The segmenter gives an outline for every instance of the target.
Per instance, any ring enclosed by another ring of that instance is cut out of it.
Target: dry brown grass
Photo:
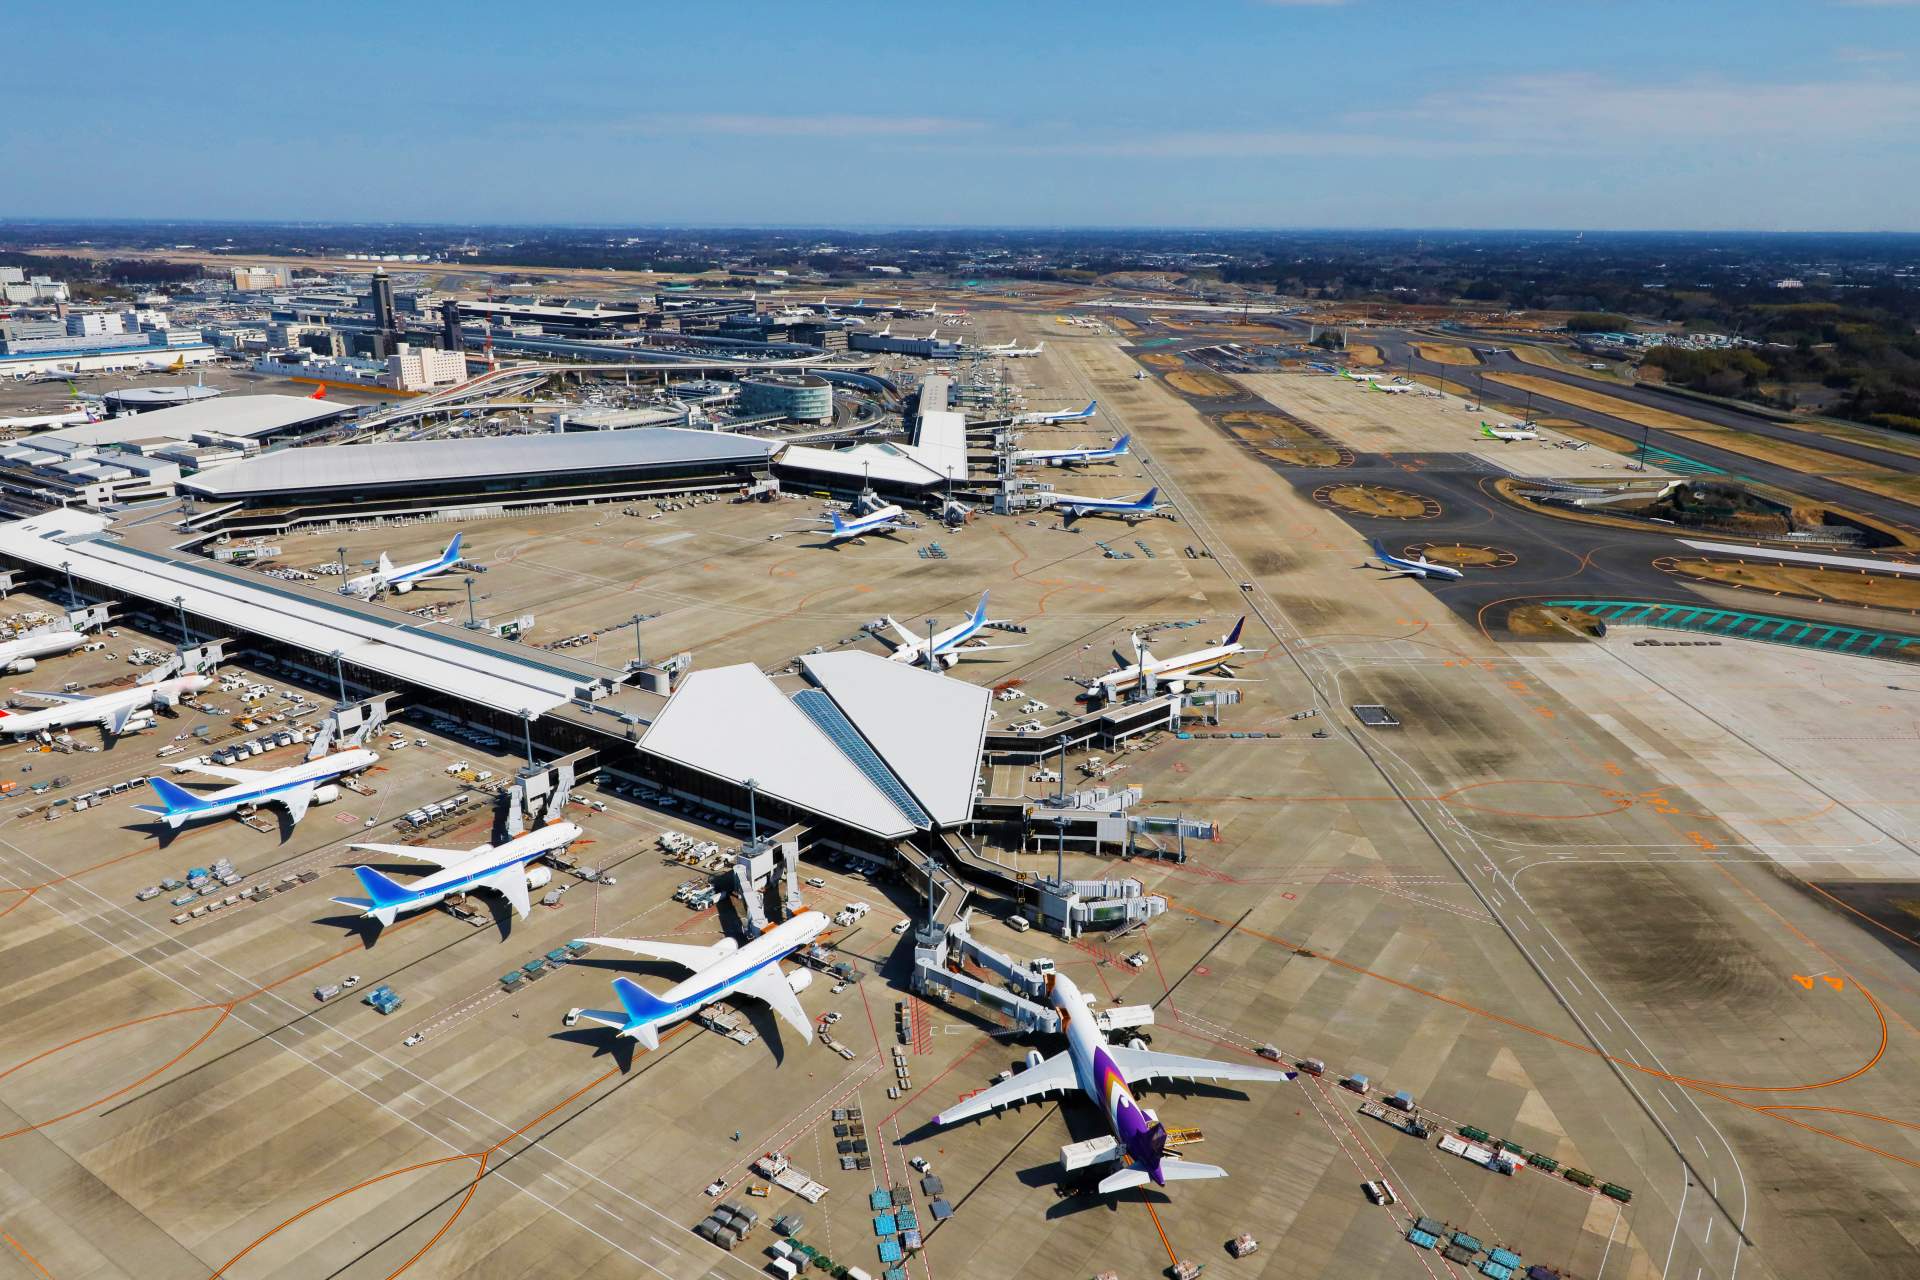
[[[1569,368],[1571,357],[1564,358],[1555,350],[1517,342],[1510,349],[1515,358],[1525,363],[1541,367],[1565,370]]]
[[[1166,379],[1169,384],[1188,395],[1211,398],[1235,396],[1241,394],[1240,389],[1234,384],[1214,373],[1183,371],[1168,374]]]
[[[1601,620],[1578,610],[1531,605],[1517,607],[1509,612],[1506,623],[1508,631],[1514,635],[1535,638],[1568,640],[1588,636],[1597,636]]]
[[[1350,343],[1345,350],[1351,365],[1370,368],[1382,366],[1384,362],[1377,347],[1364,343]]]
[[[1341,450],[1315,436],[1296,421],[1280,413],[1254,411],[1228,413],[1218,419],[1234,437],[1261,455],[1283,463],[1306,466],[1327,467],[1339,465],[1343,460]]]
[[[1476,366],[1481,363],[1478,357],[1470,348],[1456,345],[1420,342],[1412,344],[1416,352],[1424,359],[1436,363],[1454,366]]]
[[[1327,496],[1332,503],[1348,511],[1367,516],[1399,518],[1416,518],[1426,513],[1425,504],[1415,495],[1381,486],[1348,484],[1335,486]]]
[[[1423,557],[1436,563],[1467,567],[1484,566],[1496,563],[1500,557],[1499,552],[1487,547],[1453,543],[1439,543],[1426,546],[1420,553]]]
[[[1161,353],[1149,353],[1136,357],[1140,362],[1161,369],[1177,369],[1183,367],[1183,361],[1177,356]]]
[[[1488,381],[1615,417],[1627,421],[1665,430],[1700,430],[1703,425],[1699,420],[1647,407],[1610,395],[1531,375],[1498,373],[1486,375]]]
[[[1139,330],[1132,322],[1121,316],[1115,315],[1107,317],[1107,321],[1119,332],[1124,335],[1138,334]]]
[[[1677,573],[1692,579],[1804,599],[1892,609],[1909,612],[1920,611],[1920,578],[1877,575],[1856,570],[1711,559],[1684,559],[1675,563]]]

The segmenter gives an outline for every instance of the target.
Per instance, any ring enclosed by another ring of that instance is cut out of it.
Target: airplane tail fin
[[[440,562],[443,566],[449,566],[457,562],[460,558],[460,552],[462,533],[456,532],[443,553]]]
[[[1155,504],[1158,493],[1158,487],[1153,487],[1145,494],[1141,500],[1142,505],[1150,508]]]
[[[380,574],[387,575],[393,573],[393,565],[388,554],[383,551],[379,559],[377,567]]]
[[[847,532],[847,526],[837,511],[830,511],[829,515],[832,531],[837,534]]]
[[[310,394],[308,398],[319,400],[326,400],[327,385],[323,382],[316,386],[316,390]]]
[[[1235,626],[1223,641],[1223,645],[1233,645],[1239,643],[1246,618],[1243,614]]]
[[[658,1023],[673,1012],[672,1007],[638,984],[624,977],[616,977],[612,984],[615,993],[627,1015],[628,1025],[625,1030],[650,1050],[658,1048]]]
[[[987,611],[989,592],[984,590],[976,608],[973,612],[972,619],[976,624],[985,624]]]
[[[1124,434],[1110,445],[1110,452],[1117,456],[1125,455],[1130,452],[1131,440],[1131,434]]]
[[[1371,546],[1376,556],[1381,559],[1384,564],[1393,559],[1380,540],[1377,538],[1371,541]]]
[[[1088,417],[1093,417],[1097,410],[1097,400],[1091,400],[1083,411],[1084,415]]]
[[[355,866],[352,872],[370,896],[374,907],[390,911],[406,901],[410,895],[407,889],[382,873],[366,866]]]
[[[157,777],[149,777],[148,784],[162,802],[162,813],[169,815],[192,810],[197,800],[194,794],[163,778]]]

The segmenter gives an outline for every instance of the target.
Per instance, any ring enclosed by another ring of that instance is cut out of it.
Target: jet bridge
[[[577,777],[597,771],[596,753],[591,749],[582,749],[543,765],[532,765],[521,771],[509,790],[507,810],[503,820],[505,834],[509,839],[522,834],[536,825],[562,817]]]
[[[917,931],[912,986],[916,993],[948,1003],[958,996],[982,1006],[991,1014],[1007,1020],[1022,1033],[1058,1033],[1060,1026],[1057,1010],[1036,1001],[1045,991],[1046,976],[974,940],[970,932],[971,909],[963,909],[950,924],[930,923]]]
[[[337,706],[322,723],[308,750],[307,759],[312,760],[338,749],[363,745],[385,722],[391,713],[389,702],[400,695],[394,692],[386,692],[355,702]]]
[[[735,892],[741,900],[744,915],[755,934],[791,917],[805,907],[798,883],[799,843],[805,829],[799,824],[793,824],[773,836],[744,843],[732,870]],[[768,890],[778,883],[779,887],[772,918],[767,911]]]
[[[226,645],[232,642],[223,638],[201,642],[178,649],[176,653],[158,666],[151,668],[139,677],[137,683],[142,684],[157,683],[166,679],[191,673],[205,674],[214,670],[227,659]]]

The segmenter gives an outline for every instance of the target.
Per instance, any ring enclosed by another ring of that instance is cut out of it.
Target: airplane
[[[1060,511],[1068,524],[1081,517],[1092,514],[1117,516],[1133,523],[1150,516],[1161,507],[1156,501],[1158,491],[1156,486],[1137,499],[1103,499],[1056,493],[1049,495],[1056,510]]]
[[[1479,424],[1481,435],[1485,438],[1508,442],[1537,439],[1539,432],[1529,424],[1524,423],[1512,426],[1494,427],[1483,421]]]
[[[195,793],[156,775],[146,781],[162,802],[159,806],[137,805],[138,810],[160,817],[170,829],[177,830],[189,821],[228,815],[244,806],[274,803],[282,805],[296,824],[304,817],[310,805],[329,803],[339,798],[338,778],[370,767],[380,758],[377,752],[357,746],[275,770],[252,770],[215,766],[199,762],[179,766],[234,784],[211,793]]]
[[[946,1126],[1031,1098],[1077,1089],[1102,1109],[1112,1138],[1105,1158],[1119,1160],[1124,1167],[1100,1181],[1097,1192],[1104,1196],[1151,1182],[1162,1187],[1170,1180],[1199,1180],[1228,1176],[1220,1167],[1168,1156],[1166,1127],[1142,1109],[1128,1086],[1155,1079],[1198,1080],[1285,1081],[1296,1077],[1293,1071],[1223,1062],[1106,1044],[1086,1000],[1071,979],[1057,972],[1047,975],[1047,999],[1060,1014],[1067,1041],[1066,1051],[1044,1058],[1035,1049],[1025,1070],[964,1100],[932,1118],[935,1125]]]
[[[370,598],[388,590],[401,594],[411,591],[419,582],[448,570],[460,559],[461,534],[457,532],[439,557],[395,568],[385,551],[381,555],[375,572],[350,579],[338,589],[341,594]]]
[[[1122,435],[1104,447],[1055,450],[1015,450],[1010,457],[1014,466],[1075,467],[1085,465],[1111,463],[1130,454],[1130,435]]]
[[[389,927],[398,914],[433,906],[451,895],[477,889],[496,890],[511,904],[520,920],[530,915],[529,890],[543,887],[551,879],[551,871],[527,865],[548,853],[565,847],[584,835],[581,827],[562,819],[527,832],[496,846],[482,844],[468,851],[379,843],[351,843],[351,849],[435,863],[441,869],[405,886],[368,866],[356,866],[352,871],[371,897],[335,897],[332,901],[355,909]]]
[[[827,538],[827,545],[832,546],[844,541],[861,539],[868,534],[894,532],[905,517],[905,510],[894,504],[886,504],[867,515],[845,521],[839,511],[828,511],[830,528],[821,531]]]
[[[1460,569],[1431,562],[1421,557],[1403,557],[1393,555],[1387,551],[1379,539],[1374,539],[1372,545],[1375,555],[1381,562],[1380,568],[1408,577],[1460,580],[1464,575]]]
[[[995,354],[1010,358],[1033,357],[1043,353],[1046,343],[1042,341],[1032,347],[1025,347],[1009,346],[995,349]]]
[[[87,634],[76,629],[35,633],[0,644],[0,671],[9,674],[23,673],[35,669],[39,659],[68,653],[87,642]]]
[[[881,637],[896,646],[889,656],[892,661],[925,665],[934,670],[947,670],[962,658],[984,650],[1024,647],[1019,645],[978,645],[962,647],[965,642],[977,634],[987,623],[988,592],[984,591],[975,610],[960,623],[931,636],[916,635],[890,616],[884,620],[894,635]]]
[[[1375,383],[1381,380],[1385,375],[1371,372],[1356,373],[1349,369],[1341,368],[1338,372],[1338,376],[1347,380],[1359,383]]]
[[[583,1009],[580,1016],[617,1029],[618,1035],[632,1037],[650,1051],[658,1048],[660,1031],[710,1003],[738,992],[763,1001],[810,1044],[813,1038],[812,1022],[796,995],[810,983],[811,970],[798,969],[788,976],[779,963],[813,943],[831,923],[821,912],[809,910],[771,927],[742,946],[730,937],[708,946],[647,940],[598,937],[583,939],[587,943],[679,964],[694,974],[659,996],[626,977],[613,978],[612,987],[622,1007],[619,1011]]]
[[[1132,376],[1134,380],[1146,380],[1150,377],[1145,370],[1136,370]]]
[[[1097,410],[1097,401],[1090,401],[1086,407],[1079,410],[1023,414],[1015,419],[1016,425],[1056,425],[1093,419]]]
[[[185,362],[184,355],[175,358],[173,363],[157,371],[169,373],[180,373],[185,371]]]
[[[57,413],[5,418],[0,418],[0,429],[34,430],[88,424],[98,422],[104,417],[98,406],[88,402],[74,409]]]
[[[1390,383],[1378,381],[1374,381],[1366,384],[1371,391],[1387,394],[1410,394],[1419,389],[1413,385],[1405,383]]]
[[[65,693],[29,693],[25,696],[51,701],[58,705],[26,712],[0,711],[0,735],[27,736],[48,730],[96,723],[108,739],[124,734],[132,723],[151,719],[153,709],[174,707],[185,697],[200,693],[213,683],[208,677],[196,674],[176,677],[105,694],[91,696]]]
[[[1231,631],[1212,646],[1164,659],[1156,659],[1135,634],[1134,639],[1134,661],[1098,678],[1088,688],[1087,697],[1091,700],[1111,701],[1119,695],[1139,689],[1152,696],[1160,689],[1180,694],[1189,683],[1196,683],[1200,673],[1223,667],[1228,661],[1250,653],[1265,652],[1245,648],[1240,639],[1245,620],[1243,615]],[[1209,680],[1233,682],[1232,677],[1208,677]]]

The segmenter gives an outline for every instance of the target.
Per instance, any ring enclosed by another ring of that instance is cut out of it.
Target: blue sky
[[[8,4],[8,122],[0,131],[0,217],[116,216],[669,224],[1485,227],[1920,230],[1920,0],[1527,0],[1190,0],[1186,3],[902,3],[530,3],[264,5],[34,2]]]

